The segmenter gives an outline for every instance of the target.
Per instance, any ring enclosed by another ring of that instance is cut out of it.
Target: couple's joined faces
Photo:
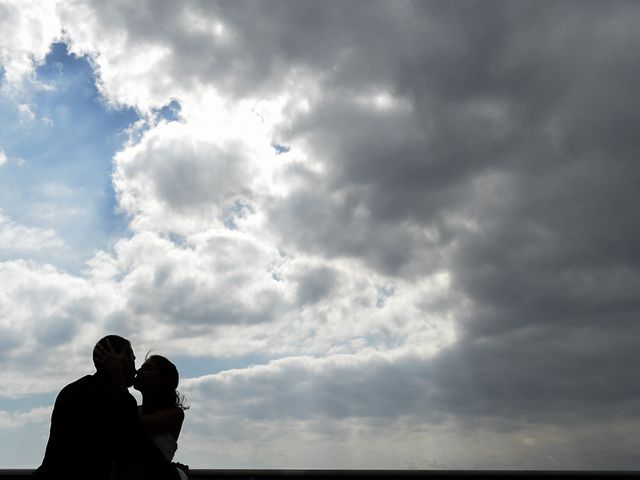
[[[125,363],[125,373],[127,378],[127,382],[129,386],[133,385],[136,372],[135,363],[135,356],[133,351],[130,346],[125,349],[124,361]]]
[[[137,371],[135,375],[135,379],[133,384],[134,388],[141,391],[144,390],[165,385],[166,383],[160,371],[152,360],[146,360],[141,367]]]

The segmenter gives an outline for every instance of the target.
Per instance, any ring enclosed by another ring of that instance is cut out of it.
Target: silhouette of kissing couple
[[[52,413],[50,434],[42,464],[34,473],[34,478],[43,479],[153,480],[187,480],[188,466],[172,462],[184,418],[184,406],[177,390],[179,376],[175,365],[163,356],[149,355],[139,370],[135,370],[135,356],[129,340],[110,334],[99,341],[93,351],[93,360],[96,370],[95,374],[85,376],[63,388],[56,399]],[[132,386],[141,393],[143,399],[141,407],[127,389]]]

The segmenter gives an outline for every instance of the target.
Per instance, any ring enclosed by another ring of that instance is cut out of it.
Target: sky
[[[640,469],[640,363],[640,229],[638,204],[640,135],[640,3],[629,1],[474,1],[354,0],[184,1],[0,0],[0,319],[0,467],[33,469],[42,461],[54,398],[65,384],[92,372],[91,351],[98,338],[113,333],[130,338],[140,364],[148,350],[169,357],[181,372],[180,388],[189,405],[175,460],[197,468],[565,469]]]

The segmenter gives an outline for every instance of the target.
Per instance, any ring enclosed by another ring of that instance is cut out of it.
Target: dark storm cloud
[[[360,58],[382,57],[386,68],[380,68],[369,84],[381,84],[412,105],[412,112],[371,112],[351,100],[354,94],[366,89],[366,82],[350,89],[348,82],[320,98],[309,113],[293,120],[287,143],[302,139],[312,143],[317,155],[327,161],[327,177],[314,197],[348,197],[349,202],[331,210],[347,219],[359,208],[367,211],[373,230],[410,222],[435,227],[443,244],[450,242],[453,234],[443,221],[452,213],[466,213],[474,207],[473,183],[478,177],[498,171],[514,176],[515,203],[504,225],[521,216],[541,215],[559,231],[555,239],[562,242],[566,235],[604,235],[626,251],[633,245],[633,187],[638,175],[629,163],[632,159],[637,124],[637,109],[627,108],[637,97],[633,87],[637,76],[632,66],[637,64],[637,55],[625,47],[638,39],[628,20],[639,12],[630,4],[601,5],[561,3],[539,8],[530,3],[458,2],[439,8],[417,8],[405,34],[398,23],[391,40],[374,54],[369,45],[358,43],[357,33],[352,46]],[[409,243],[399,235],[396,266],[415,260],[427,245]],[[305,239],[303,226],[286,200],[282,208],[294,213],[280,223],[291,226],[291,240]],[[325,239],[338,230],[335,226],[325,235],[321,224],[312,223],[318,239]],[[474,219],[484,223],[493,213],[473,211]],[[320,242],[332,254],[341,248],[332,241]],[[375,266],[376,252],[368,256],[364,247],[361,253]],[[352,255],[354,250],[345,238],[341,247]],[[569,217],[578,230],[572,231],[564,218]],[[337,72],[349,71],[349,67],[337,64]],[[400,55],[398,44],[412,52]],[[290,203],[303,201],[299,196],[291,196]],[[344,225],[353,235],[353,223]],[[598,249],[596,255],[605,254],[606,248]],[[423,28],[409,28],[417,21]],[[367,235],[375,245],[376,235]]]
[[[362,257],[369,265],[389,274],[438,251],[448,254],[441,264],[451,268],[454,288],[471,300],[469,312],[459,325],[459,341],[437,358],[433,380],[437,386],[432,400],[452,412],[556,421],[568,412],[582,416],[638,413],[638,386],[631,380],[639,364],[633,353],[640,343],[636,320],[640,313],[639,228],[636,195],[640,174],[635,158],[640,144],[638,52],[629,48],[640,40],[633,25],[640,17],[636,3],[615,3],[451,2],[437,9],[434,3],[418,4],[405,32],[395,31],[386,44],[374,41],[386,69],[375,70],[381,61],[373,61],[371,85],[382,85],[412,105],[411,111],[370,112],[352,98],[368,88],[366,82],[353,89],[346,75],[350,68],[337,64],[335,77],[345,82],[317,100],[309,112],[294,118],[285,140],[289,145],[305,139],[326,165],[326,174],[312,193],[304,189],[281,202],[274,215],[287,240],[335,254]],[[407,241],[407,224],[435,228],[435,244],[422,240]],[[358,42],[367,35],[356,28],[352,34],[354,58],[373,58],[370,45]],[[382,235],[396,231],[387,242],[399,253],[391,261],[379,242]],[[352,247],[360,232],[366,232],[367,241]],[[474,224],[469,229],[453,221],[457,217]],[[305,224],[302,211],[319,220]],[[411,50],[401,54],[399,44]],[[421,21],[423,28],[410,28]]]
[[[453,103],[489,92],[508,101],[509,123],[517,126],[510,135],[505,149],[490,158],[489,168],[506,173],[497,192],[505,195],[501,202],[489,188],[479,199],[479,203],[465,208],[480,228],[457,237],[451,261],[454,283],[472,302],[467,318],[462,322],[459,341],[438,359],[438,383],[444,390],[437,396],[454,411],[483,413],[498,412],[504,416],[557,422],[563,418],[613,416],[620,413],[638,416],[638,386],[632,380],[639,365],[633,353],[640,343],[640,332],[634,320],[640,312],[639,236],[635,190],[640,176],[635,160],[639,135],[636,109],[637,55],[624,46],[636,42],[638,34],[628,22],[640,14],[634,4],[618,3],[610,4],[566,4],[535,12],[527,27],[524,17],[514,16],[500,49],[487,54],[486,64],[500,57],[510,59],[510,67],[487,76],[478,68],[468,90],[439,88],[440,97]],[[492,80],[503,77],[504,84]],[[486,151],[480,145],[478,155]]]
[[[408,225],[380,224],[372,223],[369,218],[359,216],[353,203],[361,202],[353,194],[347,193],[332,195],[325,191],[297,191],[273,209],[271,216],[285,244],[294,244],[311,252],[318,252],[328,256],[364,258],[369,266],[387,274],[394,275],[403,267],[412,268],[408,264],[412,255],[418,247],[427,248],[428,243],[424,242],[422,232]],[[431,258],[416,258],[420,265],[437,263],[437,252]],[[313,230],[310,225],[316,225]]]

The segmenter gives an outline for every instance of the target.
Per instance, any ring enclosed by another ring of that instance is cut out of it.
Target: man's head
[[[97,359],[97,353],[96,349],[100,345],[106,348],[110,346],[116,354],[123,354],[123,362],[122,367],[126,377],[127,386],[131,386],[134,380],[136,371],[135,366],[135,357],[129,341],[122,337],[115,335],[108,335],[99,340],[93,350],[93,361],[97,371],[104,371],[104,369]]]

